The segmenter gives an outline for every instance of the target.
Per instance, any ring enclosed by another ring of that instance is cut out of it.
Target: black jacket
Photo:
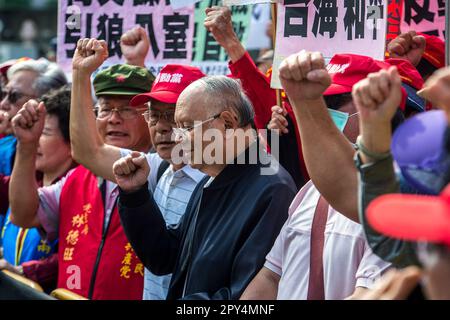
[[[209,177],[202,180],[194,191],[183,217],[178,225],[167,228],[158,207],[145,186],[135,193],[127,194],[121,192],[119,199],[119,212],[125,232],[137,255],[151,272],[157,275],[161,275],[173,273],[167,299],[238,299],[248,284],[262,267],[265,259],[288,215],[288,208],[295,194],[296,187],[291,177],[281,166],[275,175],[261,175],[261,169],[269,167],[259,164],[230,164],[217,176],[209,187],[203,188]],[[265,152],[261,157],[267,159]],[[250,153],[248,148],[244,154]]]

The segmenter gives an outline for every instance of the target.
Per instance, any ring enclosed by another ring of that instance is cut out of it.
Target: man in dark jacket
[[[204,78],[193,83],[183,91],[177,103],[175,117],[178,127],[176,133],[184,156],[191,166],[209,175],[197,186],[187,207],[186,212],[178,225],[167,228],[156,203],[150,195],[146,186],[149,169],[144,156],[136,152],[115,162],[113,169],[120,190],[119,211],[126,234],[135,251],[148,269],[159,275],[173,273],[167,299],[238,299],[250,281],[262,266],[267,254],[287,217],[288,206],[295,194],[295,185],[290,175],[261,149],[252,127],[254,114],[251,104],[236,81],[223,76]]]

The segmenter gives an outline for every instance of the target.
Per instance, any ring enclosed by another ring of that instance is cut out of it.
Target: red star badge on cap
[[[126,77],[122,75],[120,75],[116,77],[116,81],[119,83],[123,83],[126,79]]]

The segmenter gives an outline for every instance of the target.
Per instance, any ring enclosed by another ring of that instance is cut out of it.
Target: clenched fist
[[[126,59],[126,63],[137,66],[145,67],[145,59],[150,47],[150,43],[149,38],[144,28],[140,26],[138,26],[128,31],[121,36],[120,43],[122,53]]]
[[[38,103],[36,100],[28,100],[12,119],[12,125],[15,137],[16,137],[20,144],[38,144],[41,135],[45,124],[45,119],[46,111],[45,106],[43,102]]]
[[[106,42],[102,40],[84,38],[79,40],[76,48],[72,62],[72,67],[74,71],[80,71],[90,75],[103,64],[103,63],[109,56]]]
[[[440,69],[433,74],[426,82],[423,88],[417,93],[422,97],[431,102],[433,106],[443,109],[446,113],[450,124],[450,67]]]
[[[232,62],[238,61],[245,53],[245,49],[240,42],[233,28],[230,8],[226,7],[222,7],[214,6],[205,10],[206,16],[204,23],[205,28],[213,35],[214,39],[218,42],[220,46],[224,48]]]
[[[321,52],[310,52],[303,50],[301,52],[291,55],[282,62],[279,69],[279,76],[282,85],[291,102],[296,101],[315,100],[321,98],[324,92],[331,85],[331,78],[325,67],[325,62]]]
[[[398,73],[397,68],[393,66],[388,69],[390,70],[381,70],[378,72],[369,74],[368,77],[355,84],[352,91],[353,100],[360,114],[361,121],[368,123],[381,123],[386,124],[390,123],[395,113],[401,102],[402,95],[401,90],[401,79]]]
[[[391,41],[388,45],[388,50],[390,57],[404,59],[410,61],[414,66],[418,65],[421,59],[425,49],[426,43],[425,36],[417,35],[416,31],[409,31],[409,32],[401,34]]]
[[[146,183],[150,170],[147,160],[144,154],[142,154],[139,152],[133,151],[131,154],[116,161],[113,166],[113,171],[117,183],[122,190],[126,192],[133,192],[138,190]]]

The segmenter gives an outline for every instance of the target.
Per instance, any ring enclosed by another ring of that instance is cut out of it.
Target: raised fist
[[[72,66],[73,70],[84,72],[90,75],[103,64],[103,63],[109,56],[106,42],[102,40],[84,38],[79,40],[76,48],[72,62]]]
[[[15,137],[16,137],[20,144],[37,144],[44,128],[46,111],[45,106],[43,102],[38,103],[36,100],[28,100],[12,119],[12,125]]]
[[[300,52],[292,55],[282,61],[279,70],[279,75],[281,83],[292,104],[296,101],[315,100],[321,97],[326,89],[331,85],[331,78],[325,67],[325,62],[321,52],[310,52],[303,50]]]
[[[390,123],[395,113],[401,102],[402,95],[401,90],[401,79],[398,73],[397,68],[393,66],[388,69],[390,70],[381,70],[378,72],[369,74],[367,78],[363,79],[353,86],[352,94],[354,103],[360,114],[360,120],[367,124],[372,123],[379,124],[381,123],[386,124]]]
[[[391,41],[388,45],[388,51],[391,58],[398,58],[407,60],[411,62],[414,66],[418,65],[421,59],[425,49],[426,43],[425,37],[417,35],[415,31],[409,31],[409,32],[401,34]]]
[[[122,53],[126,59],[126,63],[129,64],[144,67],[145,65],[145,59],[150,47],[150,43],[149,38],[144,28],[140,26],[138,26],[128,31],[121,36],[120,43]]]
[[[133,151],[132,153],[116,161],[113,166],[113,172],[115,176],[116,182],[123,191],[129,192],[133,192],[138,190],[146,183],[150,170],[147,160],[144,154],[142,154],[139,152]]]
[[[450,124],[450,67],[440,69],[433,74],[425,83],[423,88],[417,93],[422,97],[431,103],[435,107],[443,109],[446,113]]]

